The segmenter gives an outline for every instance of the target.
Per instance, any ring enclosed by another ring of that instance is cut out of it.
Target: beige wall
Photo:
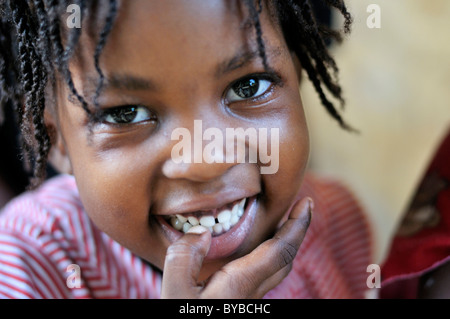
[[[312,147],[310,166],[316,172],[341,178],[351,187],[366,208],[373,224],[376,238],[376,261],[380,263],[386,252],[390,237],[434,149],[450,124],[450,0],[378,0],[374,1],[360,0],[346,1],[355,19],[352,33],[341,46],[333,49],[340,71],[340,77],[347,102],[345,116],[349,123],[362,131],[359,136],[342,131],[325,112],[309,82],[305,81],[301,90],[310,127]],[[370,14],[365,11],[372,2],[381,7],[381,29],[371,29],[367,27],[366,21]]]

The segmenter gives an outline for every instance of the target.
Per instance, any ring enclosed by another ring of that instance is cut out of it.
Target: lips
[[[168,238],[170,242],[174,242],[192,227],[200,224],[208,229],[213,234],[210,249],[205,259],[214,259],[228,256],[237,250],[245,240],[250,232],[251,227],[255,218],[257,209],[257,199],[256,195],[238,199],[216,208],[178,214],[155,216],[160,224],[164,234]]]

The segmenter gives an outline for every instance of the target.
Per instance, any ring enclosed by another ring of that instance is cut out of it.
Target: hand
[[[303,240],[310,223],[311,215],[312,199],[304,198],[293,206],[288,219],[276,233],[273,238],[269,239],[261,244],[250,253],[227,264],[211,276],[205,284],[199,283],[198,279],[204,258],[208,252],[211,240],[211,233],[206,230],[200,233],[187,233],[168,248],[165,261],[162,284],[162,298],[182,299],[187,298],[219,298],[230,299],[261,298],[269,291],[278,285],[288,274],[292,267],[292,263]]]

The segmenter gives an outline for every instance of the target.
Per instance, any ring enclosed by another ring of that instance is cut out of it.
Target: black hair
[[[51,145],[51,137],[44,121],[44,110],[46,106],[46,87],[54,84],[57,72],[61,75],[73,96],[90,117],[96,117],[87,101],[75,88],[68,65],[79,41],[81,28],[65,29],[61,24],[61,17],[65,14],[68,4],[78,4],[83,18],[88,11],[95,10],[100,1],[74,0],[0,0],[0,119],[5,105],[11,104],[16,113],[16,119],[21,132],[21,139],[24,160],[28,163],[33,177],[31,185],[36,187],[45,177],[47,160]],[[272,3],[275,7],[282,30],[289,48],[295,52],[327,111],[344,129],[352,130],[344,121],[339,111],[326,95],[324,89],[343,105],[344,101],[337,77],[338,69],[334,60],[329,53],[326,42],[332,39],[340,40],[341,33],[321,25],[317,22],[309,0],[274,0]],[[104,77],[99,62],[102,51],[114,24],[118,9],[118,0],[101,0],[109,6],[103,25],[99,33],[93,58],[95,67],[99,78],[93,102],[95,106],[103,85]],[[267,60],[259,17],[262,9],[261,0],[242,0],[248,8],[255,32],[259,53],[265,68],[269,68]],[[344,33],[349,33],[352,20],[343,0],[319,0],[327,5],[338,10],[344,17]]]

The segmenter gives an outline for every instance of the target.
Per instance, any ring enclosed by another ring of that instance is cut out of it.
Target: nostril
[[[174,179],[185,179],[197,182],[207,182],[215,179],[221,176],[226,173],[228,169],[232,167],[237,164],[231,163],[187,163],[183,162],[179,163],[176,162],[170,158],[171,159],[166,160],[162,168],[162,172],[167,178]]]

